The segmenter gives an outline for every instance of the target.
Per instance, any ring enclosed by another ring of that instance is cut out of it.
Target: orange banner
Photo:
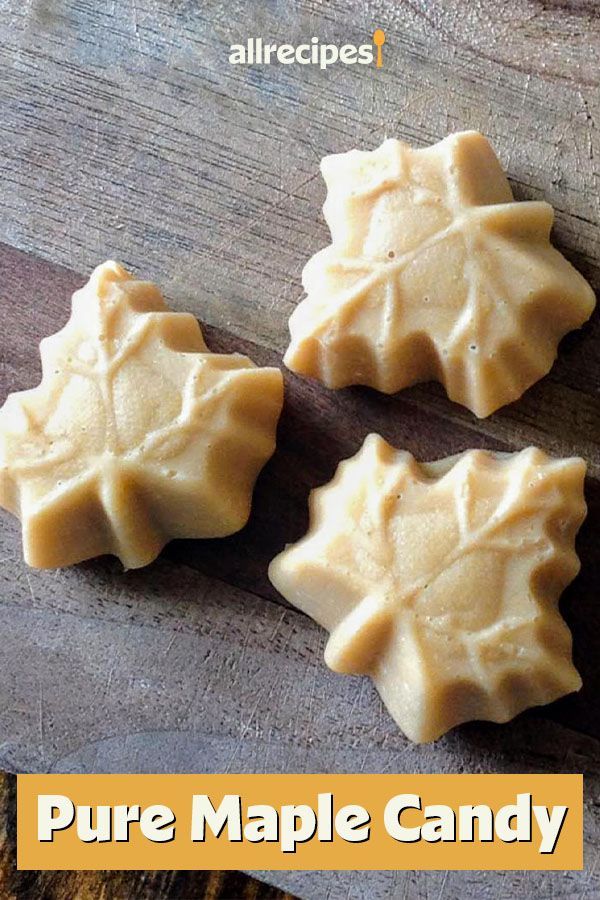
[[[388,869],[582,869],[583,859],[583,782],[582,775],[229,775],[19,775],[17,819],[17,864],[20,869],[74,870],[139,869],[351,870]]]

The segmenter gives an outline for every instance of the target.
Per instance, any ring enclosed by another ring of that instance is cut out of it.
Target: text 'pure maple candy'
[[[116,554],[127,568],[142,566],[154,559],[166,542],[175,537],[219,537],[238,531],[247,522],[255,478],[275,449],[275,431],[283,400],[283,381],[278,368],[259,368],[243,355],[211,353],[205,345],[197,320],[191,315],[169,311],[156,285],[135,279],[113,261],[97,267],[86,286],[73,295],[71,318],[63,329],[40,343],[43,379],[37,388],[10,395],[0,413],[0,504],[22,518],[25,561],[39,567],[64,566],[100,554]]]
[[[310,495],[310,527],[304,539],[286,548],[271,564],[268,576],[283,596],[331,632],[325,655],[330,668],[342,673],[370,674],[393,717],[409,738],[417,742],[433,740],[457,724],[474,718],[505,722],[527,707],[547,703],[580,687],[581,681],[571,659],[571,634],[558,609],[558,596],[580,569],[573,542],[586,513],[583,491],[585,462],[578,458],[555,460],[533,447],[511,455],[474,450],[432,463],[420,464],[408,453],[395,450],[378,435],[370,435],[356,456],[341,463],[332,481]]]
[[[419,381],[439,380],[450,397],[483,417],[515,399],[551,369],[561,336],[586,322],[596,302],[590,285],[549,242],[554,210],[545,202],[515,202],[508,181],[488,141],[475,131],[454,134],[430,148],[416,149],[391,138],[371,153],[357,150],[324,158],[321,167],[328,190],[324,213],[333,241],[310,260],[303,271],[303,285],[307,295],[290,317],[291,342],[284,361],[293,372],[319,379],[331,389],[361,383],[390,394]]]

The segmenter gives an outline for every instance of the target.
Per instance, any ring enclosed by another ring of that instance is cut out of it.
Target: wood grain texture
[[[288,374],[277,453],[258,481],[251,521],[243,532],[226,540],[174,542],[147,571],[124,573],[114,560],[100,560],[57,572],[28,571],[22,563],[18,522],[0,515],[0,767],[35,771],[582,771],[586,773],[586,869],[561,876],[538,873],[273,873],[263,876],[305,897],[565,897],[600,897],[600,709],[599,529],[600,525],[600,315],[564,340],[554,370],[516,403],[482,422],[448,401],[437,385],[421,385],[390,399],[361,388],[332,393]],[[519,198],[546,198],[557,208],[555,242],[598,288],[600,284],[598,138],[600,29],[594,3],[380,2],[185,3],[150,0],[97,4],[88,0],[7,0],[0,9],[2,133],[0,156],[0,396],[38,381],[37,340],[65,323],[70,293],[97,262],[110,255],[160,284],[172,306],[198,315],[212,349],[245,351],[260,363],[278,364],[287,340],[286,319],[300,296],[299,274],[306,259],[329,240],[319,210],[325,195],[317,166],[321,155],[354,147],[373,148],[388,134],[424,145],[458,128],[477,127],[494,141]],[[517,449],[532,442],[557,455],[580,453],[589,461],[588,518],[577,543],[584,570],[565,594],[562,607],[575,636],[575,660],[585,680],[582,692],[502,727],[476,724],[461,727],[433,746],[413,747],[397,731],[367,679],[335,677],[323,664],[324,633],[278,597],[265,577],[268,560],[305,527],[308,490],[330,477],[338,460],[354,452],[371,429],[426,460],[471,447]],[[295,42],[317,34],[322,40],[363,42],[376,24],[386,30],[385,68],[235,67],[226,64],[228,45],[254,35]]]

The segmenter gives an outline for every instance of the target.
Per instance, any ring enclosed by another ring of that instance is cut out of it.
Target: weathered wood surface
[[[36,771],[584,771],[586,775],[586,870],[570,874],[384,873],[270,873],[267,878],[306,897],[511,897],[519,893],[543,897],[600,897],[600,764],[600,633],[598,529],[600,525],[600,316],[564,341],[554,370],[514,405],[481,422],[447,400],[438,386],[426,384],[389,399],[362,389],[331,393],[290,376],[277,453],[259,480],[251,523],[227,541],[174,543],[149,570],[125,574],[109,559],[54,573],[27,571],[21,560],[18,524],[5,514],[0,516],[0,767]],[[111,255],[162,286],[171,304],[208,322],[207,337],[213,349],[244,349],[258,362],[277,363],[286,342],[286,320],[300,294],[299,273],[308,256],[328,241],[319,209],[325,194],[317,170],[321,155],[358,145],[371,149],[388,133],[426,144],[457,128],[477,127],[493,139],[520,198],[547,198],[558,209],[554,240],[599,288],[598,206],[599,23],[592,3],[380,3],[315,2],[171,4],[161,0],[106,4],[7,0],[2,7],[0,286],[0,396],[38,381],[37,340],[65,322],[69,295],[95,263]],[[285,542],[300,536],[305,525],[307,490],[330,476],[339,458],[354,452],[370,429],[426,459],[474,446],[516,449],[533,441],[553,453],[581,453],[590,465],[587,493],[590,512],[578,543],[584,571],[565,594],[563,610],[574,632],[576,661],[585,679],[582,692],[502,727],[470,724],[431,746],[414,748],[397,732],[368,681],[332,675],[322,663],[323,633],[282,601],[266,581],[266,563]],[[227,65],[227,45],[252,35],[299,42],[317,33],[323,40],[362,42],[376,24],[386,30],[385,67],[241,69]]]

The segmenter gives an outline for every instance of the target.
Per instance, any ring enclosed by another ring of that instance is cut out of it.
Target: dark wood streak
[[[213,872],[172,871],[158,872],[114,871],[83,872],[79,871],[43,872],[16,870],[16,776],[0,772],[0,896],[5,900],[92,900],[100,897],[104,900],[183,900],[194,897],[198,900],[294,900],[293,896],[242,873],[217,871]]]

